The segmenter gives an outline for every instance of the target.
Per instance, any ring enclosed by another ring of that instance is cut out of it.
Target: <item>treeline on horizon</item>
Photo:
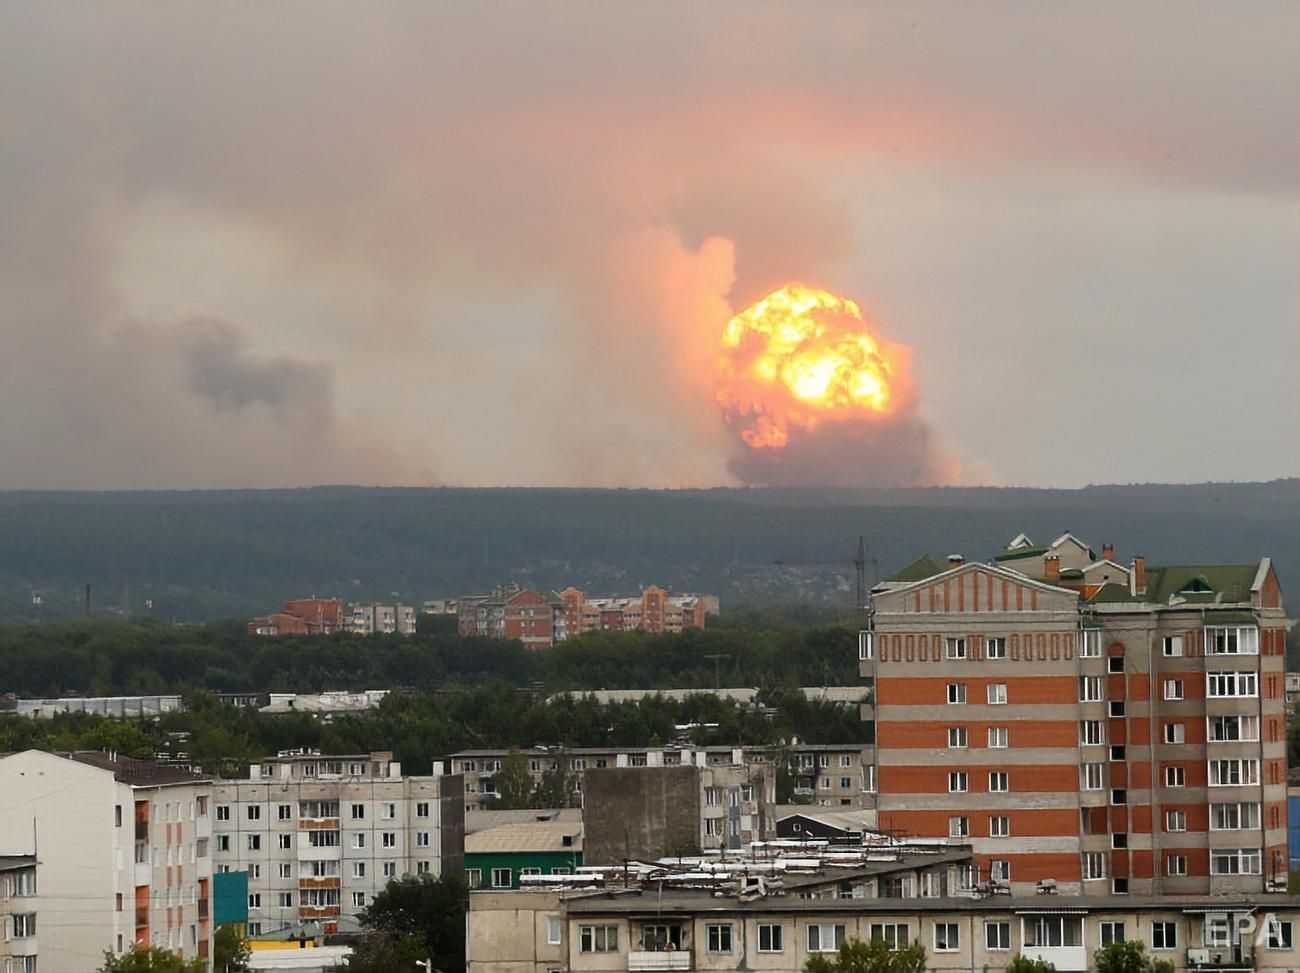
[[[428,632],[428,616],[416,636],[251,636],[241,621],[182,626],[153,622],[74,621],[0,626],[0,692],[29,698],[186,693],[198,690],[270,693],[404,688],[424,692],[471,687],[492,681],[554,693],[602,689],[753,687],[851,685],[858,681],[855,633],[847,627],[763,623],[687,631],[682,633],[592,632],[541,651],[525,649],[518,641],[460,637],[454,633]]]

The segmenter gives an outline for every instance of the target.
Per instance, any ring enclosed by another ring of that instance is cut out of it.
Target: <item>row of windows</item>
[[[298,894],[300,906],[317,908],[321,907],[338,906],[340,902],[339,889],[313,889],[311,890],[301,890]],[[295,908],[295,892],[278,892],[276,900],[278,908]],[[262,907],[262,893],[249,893],[248,898],[248,907],[250,911],[259,911]],[[366,894],[362,892],[351,892],[351,903],[353,907],[362,908],[366,905]]]
[[[1259,630],[1254,627],[1206,627],[1205,632],[1205,654],[1210,655],[1259,655]],[[1080,634],[1080,658],[1099,658],[1102,653],[1102,633],[1100,629],[1083,629]],[[964,635],[944,638],[944,655],[947,660],[962,660],[968,658],[968,639]],[[1006,659],[1007,636],[985,636],[985,660]],[[1180,657],[1184,655],[1184,640],[1181,634],[1162,638],[1162,654],[1167,657]],[[864,662],[874,657],[874,633],[862,630],[859,634],[859,659]],[[1122,656],[1113,656],[1111,671],[1123,672]]]
[[[324,829],[302,832],[308,847],[337,847],[341,845],[341,833],[335,830]],[[245,834],[246,847],[248,851],[260,851],[262,847],[262,833]],[[380,846],[384,848],[397,848],[397,832],[380,832]],[[220,834],[215,836],[217,852],[230,852],[232,835]],[[367,832],[352,832],[350,848],[361,849],[367,847]],[[276,834],[278,850],[287,850],[293,848],[293,833]],[[430,847],[431,833],[426,831],[415,832],[415,846],[420,847]]]
[[[986,702],[991,705],[1005,705],[1008,701],[1006,684],[996,683],[991,683],[986,686]],[[952,704],[965,704],[967,700],[967,686],[963,683],[949,683],[947,687],[947,703]]]
[[[302,877],[319,878],[339,877],[341,870],[341,863],[336,859],[298,863]],[[287,862],[277,863],[277,876],[281,879],[293,879],[294,864]],[[368,863],[364,861],[351,862],[351,874],[353,878],[365,878],[368,870]],[[396,861],[386,861],[382,863],[382,875],[388,879],[397,875]],[[262,875],[262,865],[257,862],[246,865],[250,880],[260,880]],[[222,871],[229,871],[230,866],[222,866]]]
[[[491,888],[511,888],[513,884],[513,871],[509,868],[492,868],[490,872]],[[470,868],[465,870],[467,885],[471,888],[483,888],[483,870],[478,868]],[[535,867],[524,867],[519,870],[520,877],[543,875],[542,869]],[[567,867],[552,867],[549,873],[553,875],[567,875],[571,873],[571,869]]]
[[[336,801],[299,801],[298,806],[299,817],[310,819],[335,818],[340,817],[340,804]],[[397,818],[397,803],[387,802],[379,805],[382,819],[391,820]],[[293,820],[293,804],[277,804],[276,809],[277,820]],[[350,806],[350,816],[352,820],[361,820],[366,818],[366,804],[353,802]],[[261,820],[263,807],[259,804],[248,804],[245,809],[247,820],[252,821]],[[229,821],[231,817],[231,806],[226,804],[215,806],[216,821]],[[430,802],[415,802],[415,817],[427,818],[430,814]]]

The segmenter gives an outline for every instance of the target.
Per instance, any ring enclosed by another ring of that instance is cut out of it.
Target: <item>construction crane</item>
[[[851,560],[855,576],[853,613],[855,622],[861,624],[865,619],[868,589],[866,567],[869,562],[872,567],[872,579],[879,574],[878,560],[873,556],[868,559],[869,547],[866,543],[864,535],[859,535],[856,551]],[[776,559],[772,561],[774,565],[795,567],[832,566],[843,566],[846,560],[841,557],[822,560],[788,559]]]

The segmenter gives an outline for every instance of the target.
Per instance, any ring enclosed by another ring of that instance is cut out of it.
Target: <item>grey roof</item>
[[[146,787],[198,783],[210,781],[211,777],[148,760],[144,760],[98,751],[76,751],[68,754],[59,754],[77,762],[113,772],[116,781],[137,787]]]
[[[465,831],[466,835],[507,825],[545,822],[566,822],[572,825],[574,830],[581,830],[582,812],[580,808],[566,808],[564,809],[475,810],[465,811]]]
[[[551,821],[507,824],[466,835],[464,847],[465,854],[480,853],[535,852],[574,852],[582,850],[582,834],[581,825],[570,821]],[[572,839],[570,844],[563,843],[566,836]]]

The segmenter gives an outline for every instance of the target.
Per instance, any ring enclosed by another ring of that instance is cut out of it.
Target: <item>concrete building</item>
[[[583,865],[583,838],[581,822],[561,818],[556,820],[534,820],[503,824],[466,834],[464,857],[467,882],[470,888],[486,888],[501,889],[518,888],[524,876],[571,875]]]
[[[340,691],[328,691],[317,693],[269,693],[267,705],[260,707],[261,713],[273,713],[305,712],[320,715],[327,719],[333,715],[368,711],[378,707],[390,690],[367,690],[358,692]]]
[[[412,637],[416,632],[416,610],[410,606],[353,603],[349,605],[346,615],[347,621],[347,630],[355,634],[369,635],[378,634],[399,634]]]
[[[971,841],[984,874],[1019,894],[1048,879],[1071,893],[1233,895],[1285,888],[1287,875],[1283,604],[1272,563],[1151,567],[1139,556],[1122,566],[1108,545],[1099,557],[1068,532],[1044,547],[1020,534],[988,564],[920,559],[874,588],[860,645],[861,673],[875,686],[876,770],[880,827]]]
[[[1015,954],[1052,963],[1060,973],[1089,971],[1094,950],[1116,940],[1138,940],[1153,958],[1170,960],[1177,971],[1295,970],[1298,964],[1293,937],[1300,913],[1297,899],[1278,896],[1180,898],[1139,896],[1031,897],[802,897],[796,894],[765,894],[751,885],[741,890],[631,888],[623,892],[585,891],[474,892],[470,897],[467,945],[469,973],[617,973],[670,970],[693,971],[717,970],[800,971],[812,956],[834,953],[843,941],[881,939],[892,945],[919,941],[926,949],[928,970],[938,973],[1004,970]]]
[[[39,882],[34,952],[42,970],[58,973],[88,973],[99,966],[105,949],[119,955],[137,944],[167,948],[187,958],[211,956],[210,885],[211,783],[208,778],[149,762],[102,753],[57,754],[29,750],[0,758],[0,835],[3,853],[36,857]]]
[[[38,969],[44,969],[39,960],[39,950],[36,933],[38,920],[36,859],[34,855],[0,856],[0,971],[7,973],[37,973]]]
[[[249,934],[266,935],[301,922],[315,922],[324,933],[355,928],[355,918],[390,879],[409,874],[459,874],[463,866],[463,809],[461,779],[436,773],[432,776],[404,776],[390,753],[331,756],[292,750],[251,765],[249,780],[219,781],[214,788],[214,866],[219,872],[248,871]]]
[[[614,767],[728,766],[739,762],[773,768],[777,759],[787,759],[792,793],[781,797],[826,807],[853,808],[875,806],[874,784],[875,758],[873,747],[861,744],[817,745],[795,742],[784,748],[675,745],[642,748],[596,747],[585,748],[535,747],[521,752],[536,786],[546,774],[564,773],[574,804],[582,793],[587,770]],[[464,750],[445,758],[446,772],[463,775],[466,813],[491,809],[498,796],[495,779],[510,751],[503,748]],[[769,773],[774,780],[781,774]]]
[[[19,715],[37,719],[52,719],[56,714],[76,712],[88,713],[101,716],[121,718],[145,718],[184,709],[183,697],[179,695],[149,695],[141,696],[83,697],[66,697],[50,699],[16,699],[12,711]]]

